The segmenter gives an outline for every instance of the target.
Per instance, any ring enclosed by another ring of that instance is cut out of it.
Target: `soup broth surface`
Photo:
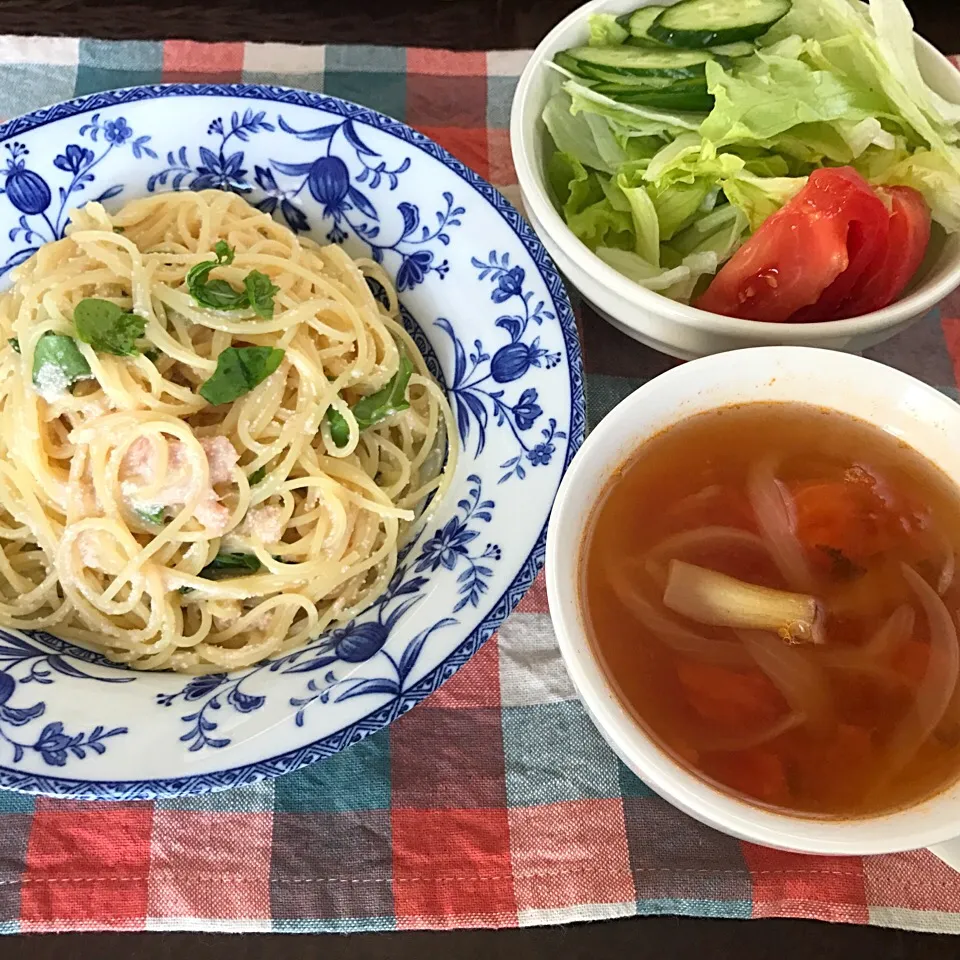
[[[702,778],[750,802],[812,816],[858,817],[902,807],[940,791],[960,776],[960,704],[956,624],[960,601],[960,571],[954,576],[955,557],[960,550],[960,492],[938,469],[900,441],[868,424],[822,408],[797,404],[754,403],[700,414],[648,441],[618,470],[600,498],[581,548],[582,609],[590,640],[619,697],[665,750]]]

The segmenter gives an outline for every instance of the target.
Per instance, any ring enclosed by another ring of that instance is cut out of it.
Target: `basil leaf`
[[[17,354],[21,354],[21,350],[18,338],[14,337],[8,339],[8,343],[11,347]]]
[[[406,389],[414,368],[406,353],[401,349],[398,371],[382,389],[373,394],[361,398],[351,407],[351,411],[356,419],[361,432],[371,426],[396,413],[409,408],[409,403],[406,399]],[[349,440],[349,428],[346,420],[332,407],[327,410],[327,418],[330,425],[332,438],[338,447],[344,446]]]
[[[35,349],[32,374],[33,382],[39,393],[46,399],[52,399],[80,380],[93,377],[91,369],[72,337],[48,331],[40,338]]]
[[[251,473],[248,478],[248,482],[251,487],[261,482],[266,477],[266,466],[262,466]]]
[[[341,447],[345,446],[349,439],[349,424],[339,411],[332,407],[327,408],[327,419],[330,426],[330,432],[336,446]]]
[[[165,507],[161,506],[157,506],[152,508],[142,507],[135,508],[135,513],[144,523],[157,526],[162,525],[165,519]]]
[[[398,371],[382,389],[376,393],[362,398],[351,408],[362,430],[395,413],[409,408],[409,403],[406,399],[406,389],[414,367],[405,352],[401,349]]]
[[[232,310],[241,309],[248,306],[248,298],[245,291],[237,291],[224,279],[214,279],[190,289],[194,298],[200,305],[219,310]]]
[[[193,266],[187,274],[186,281],[188,288],[192,288],[195,284],[205,282],[208,275],[215,267],[222,265],[231,265],[234,259],[234,251],[226,242],[221,240],[214,245],[215,260],[211,261],[204,261]]]
[[[284,356],[284,351],[276,348],[259,346],[228,347],[219,355],[216,368],[212,376],[200,386],[199,392],[209,403],[216,405],[233,401],[246,394],[264,380],[278,368]]]
[[[217,580],[253,573],[261,569],[261,563],[255,555],[239,553],[222,552],[217,554],[211,562],[200,571],[199,576],[206,579]]]
[[[98,352],[121,356],[133,356],[139,353],[135,342],[144,335],[146,323],[144,318],[125,311],[113,302],[97,298],[87,298],[80,301],[75,307],[73,317],[78,337],[81,341],[89,344]]]
[[[235,255],[234,250],[222,240],[217,242],[214,249],[216,259],[197,264],[187,273],[186,282],[189,291],[199,305],[218,310],[234,310],[252,307],[256,314],[267,319],[272,318],[274,309],[273,299],[278,289],[266,275],[255,270],[250,272],[244,280],[244,289],[238,291],[228,281],[221,279],[208,280],[209,274],[214,268],[231,264]]]
[[[267,319],[272,319],[274,314],[274,297],[280,288],[272,283],[268,276],[258,271],[254,270],[247,275],[244,281],[244,286],[248,302],[258,316]]]
[[[204,261],[193,266],[186,275],[186,284],[189,291],[196,301],[202,305],[223,309],[218,303],[208,303],[206,297],[207,289],[214,284],[214,289],[211,293],[211,297],[222,296],[227,291],[235,297],[238,293],[224,280],[208,282],[208,277],[211,271],[218,266],[232,264],[234,257],[234,250],[222,240],[216,243],[214,249],[215,259],[211,261]]]

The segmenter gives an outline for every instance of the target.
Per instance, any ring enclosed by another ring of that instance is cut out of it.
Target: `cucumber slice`
[[[662,12],[648,28],[649,36],[670,46],[684,48],[700,48],[743,41],[751,41],[765,33],[792,8],[792,0],[682,0]]]
[[[754,44],[747,42],[736,42],[717,46],[713,46],[709,48],[711,53],[718,57],[724,57],[732,59],[736,59],[749,56],[755,53],[757,48]]]
[[[670,111],[698,112],[707,113],[714,107],[714,97],[703,87],[694,87],[688,90],[680,89],[676,85],[659,89],[650,89],[612,84],[596,84],[594,90],[622,103]]]
[[[650,93],[690,94],[694,93],[703,95],[707,93],[707,86],[704,78],[698,78],[679,80],[664,80],[659,78],[656,85],[647,83],[643,84],[624,83],[628,78],[622,76],[613,81],[605,81],[594,84],[593,89],[611,96],[610,90],[622,91],[626,95],[642,95]]]
[[[652,39],[646,31],[656,18],[668,8],[658,5],[651,5],[638,9],[617,19],[619,24],[628,30],[632,38],[641,41],[638,45],[663,46],[659,42]]]
[[[660,76],[681,79],[705,75],[705,62],[715,58],[707,51],[699,51],[666,49],[658,50],[624,46],[612,47],[577,47],[566,51],[567,56],[578,62],[580,71],[599,69],[607,73],[641,76]]]
[[[564,50],[555,54],[554,59],[554,63],[566,70],[572,73],[581,74],[578,62],[568,55]]]
[[[637,37],[630,35],[624,43],[630,46],[648,49],[657,49],[662,50],[671,48],[664,44],[647,37]]]
[[[679,81],[675,78],[670,77],[626,74],[587,65],[582,65],[577,72],[586,79],[598,81],[612,85],[643,89],[661,89],[670,86]],[[706,84],[705,77],[691,78],[705,88]]]

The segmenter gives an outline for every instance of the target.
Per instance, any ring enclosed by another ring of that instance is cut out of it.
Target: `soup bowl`
[[[751,402],[803,402],[842,413],[872,424],[908,445],[960,484],[960,407],[938,391],[905,374],[854,355],[806,347],[759,347],[738,351],[735,359],[721,354],[682,365],[645,384],[617,406],[590,435],[562,482],[549,526],[547,546],[547,587],[551,614],[565,664],[589,715],[607,742],[624,762],[657,793],[703,823],[742,839],[786,850],[833,855],[876,854],[933,846],[937,855],[960,868],[960,805],[960,781],[911,806],[878,815],[852,819],[830,819],[775,811],[726,794],[675,761],[642,726],[616,693],[588,637],[581,601],[582,550],[593,510],[610,478],[646,440],[700,412]]]

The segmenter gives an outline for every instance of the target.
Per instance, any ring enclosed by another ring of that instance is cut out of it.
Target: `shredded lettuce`
[[[664,111],[619,102],[575,80],[568,80],[563,85],[564,90],[571,96],[573,112],[585,111],[618,121],[638,135],[659,135],[668,134],[675,136],[685,131],[697,131],[703,119],[703,114],[680,111]]]
[[[610,14],[592,14],[589,19],[589,29],[590,33],[589,42],[590,46],[613,46],[622,44],[629,37],[629,32],[617,22],[617,18]]]
[[[617,184],[627,200],[631,211],[635,236],[634,246],[636,254],[653,265],[660,266],[660,232],[658,212],[652,198],[643,183],[632,185],[625,175],[621,174],[618,178]]]
[[[624,206],[616,209],[607,194],[605,187],[609,188],[609,179],[597,172],[589,171],[576,158],[558,151],[551,157],[548,168],[548,179],[551,189],[569,228],[590,249],[605,246],[633,249],[635,245],[635,233],[629,205],[623,197]]]
[[[608,173],[614,173],[617,167],[611,164],[602,152],[594,136],[594,131],[587,119],[588,114],[572,112],[570,97],[561,92],[552,96],[544,108],[542,119],[558,151],[575,158],[583,165]],[[611,129],[610,134],[616,144],[616,138]]]
[[[714,105],[708,114],[649,108],[622,102],[595,89],[595,84],[558,67],[557,92],[548,102],[542,116],[556,150],[547,167],[556,204],[573,232],[606,262],[641,285],[685,301],[730,257],[747,237],[800,191],[814,168],[852,164],[874,185],[903,184],[922,192],[935,219],[947,232],[960,232],[960,106],[930,88],[917,59],[910,14],[901,0],[793,0],[792,9],[762,38],[754,55],[707,62],[705,80]],[[590,45],[613,46],[627,41],[627,31],[608,13],[590,17]]]
[[[755,231],[769,216],[776,212],[799,192],[807,182],[807,177],[758,177],[743,171],[741,174],[724,182],[723,191],[729,202],[742,212],[748,223],[751,231]]]
[[[960,181],[955,172],[956,167],[945,159],[940,153],[929,150],[918,151],[883,170],[876,169],[871,175],[867,173],[868,179],[877,184],[910,186],[916,189],[923,195],[931,209],[933,219],[949,233],[960,232]],[[957,154],[957,162],[960,163],[960,151],[952,148]]]
[[[952,124],[960,123],[960,104],[950,102],[931,89],[922,76],[916,57],[913,30],[913,21],[908,9],[901,0],[871,0],[869,11],[876,33],[878,48],[897,75],[900,82],[913,99],[934,123],[946,122]]]
[[[883,103],[837,74],[814,68],[799,60],[763,54],[750,58],[758,64],[752,69],[738,71],[737,75],[727,71],[715,60],[706,64],[708,90],[715,97],[715,107],[700,128],[701,136],[717,144],[767,142],[802,124],[830,123],[840,121],[855,124],[872,117]]]

